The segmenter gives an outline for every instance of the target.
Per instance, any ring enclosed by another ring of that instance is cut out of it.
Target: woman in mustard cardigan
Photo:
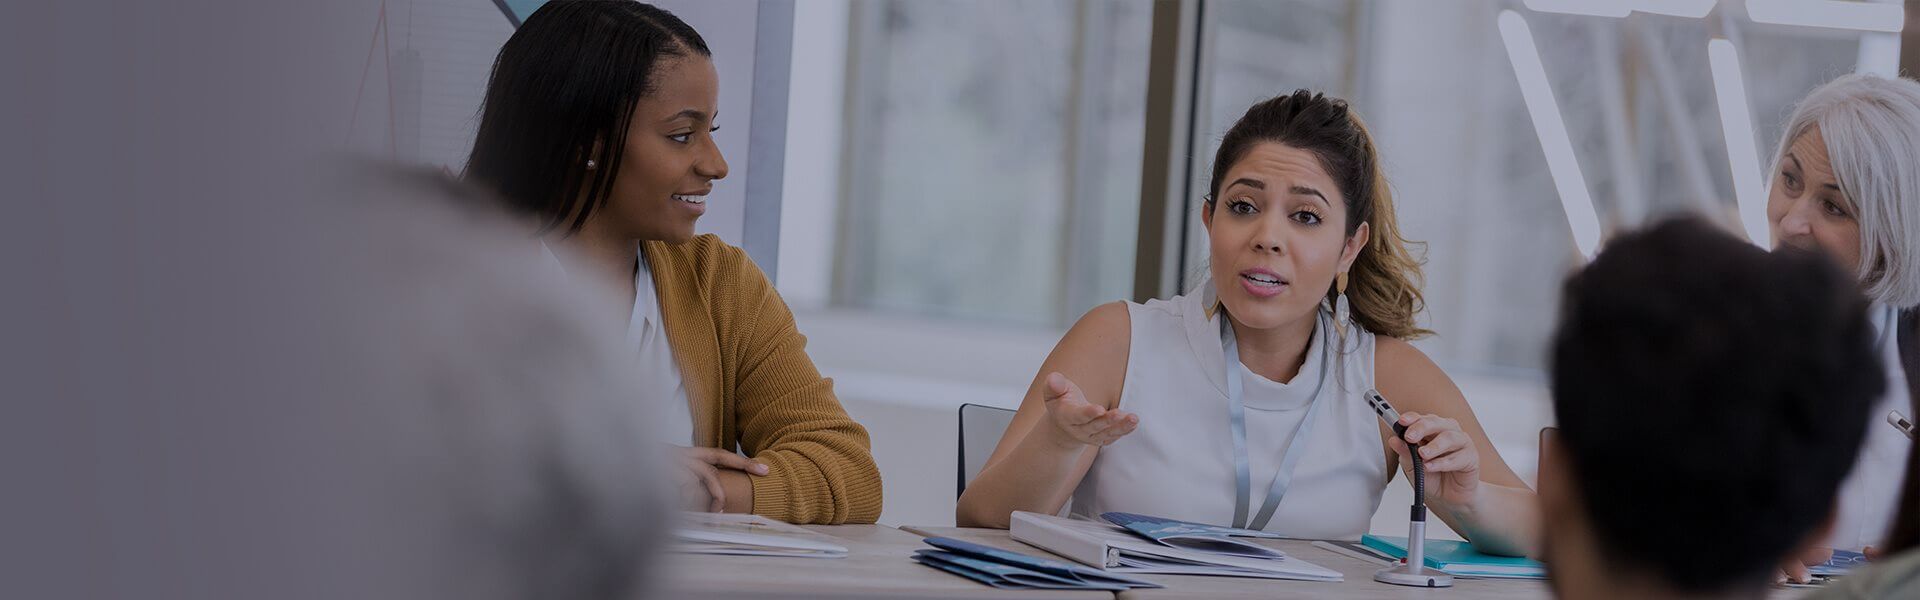
[[[753,513],[796,523],[872,523],[881,511],[881,482],[865,429],[848,416],[808,358],[791,314],[764,274],[737,248],[693,230],[714,183],[729,171],[711,133],[716,130],[717,76],[706,45],[697,32],[669,12],[635,1],[561,0],[547,3],[532,14],[503,47],[494,66],[466,178],[498,191],[511,206],[540,220],[542,241],[569,277],[603,277],[630,307],[628,338],[639,350],[639,370],[662,402],[663,429],[679,456],[674,471],[687,509]]]

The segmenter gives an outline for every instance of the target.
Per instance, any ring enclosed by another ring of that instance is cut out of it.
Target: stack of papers
[[[1125,528],[1143,537],[1168,546],[1229,555],[1268,559],[1284,559],[1284,553],[1256,544],[1233,539],[1237,537],[1280,539],[1279,534],[1247,529],[1226,527],[1120,512],[1107,512],[1100,516],[1107,521]]]
[[[1000,589],[1024,590],[1029,589],[1052,589],[1122,591],[1134,588],[1159,588],[1158,584],[1112,574],[1074,564],[1007,551],[945,537],[936,537],[923,540],[938,549],[921,549],[911,557],[914,561]]]
[[[1857,567],[1862,567],[1869,564],[1863,553],[1844,550],[1834,550],[1831,558],[1825,563],[1809,567],[1809,573],[1813,575],[1836,576],[1845,574]]]
[[[793,525],[749,514],[695,513],[681,513],[670,550],[679,553],[826,558],[842,558],[847,557],[848,549],[836,543],[832,537],[812,532]]]
[[[1112,573],[1166,574],[1225,576],[1316,581],[1342,581],[1340,573],[1267,548],[1259,549],[1268,556],[1249,556],[1241,545],[1252,546],[1232,539],[1232,550],[1220,552],[1216,532],[1187,531],[1167,520],[1131,515],[1119,519],[1129,521],[1131,528],[1027,512],[1014,512],[1009,533],[1013,539],[1047,550],[1073,561]],[[1159,539],[1137,531],[1141,529],[1155,531]]]
[[[1545,565],[1529,558],[1497,556],[1479,553],[1467,542],[1428,539],[1424,544],[1426,566],[1457,577],[1485,578],[1544,579],[1546,575]],[[1366,547],[1395,559],[1405,560],[1407,538],[1366,535],[1361,540]]]

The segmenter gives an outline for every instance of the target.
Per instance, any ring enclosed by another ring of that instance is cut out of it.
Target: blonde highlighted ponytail
[[[1365,125],[1358,115],[1349,112],[1349,118],[1366,144],[1367,163],[1362,170],[1371,172],[1370,198],[1349,200],[1349,202],[1365,202],[1371,205],[1370,216],[1366,221],[1370,230],[1370,237],[1350,268],[1349,283],[1346,292],[1355,320],[1373,334],[1411,340],[1429,336],[1434,332],[1418,326],[1418,314],[1424,311],[1422,258],[1415,256],[1409,247],[1419,244],[1403,237],[1398,225],[1391,191]]]

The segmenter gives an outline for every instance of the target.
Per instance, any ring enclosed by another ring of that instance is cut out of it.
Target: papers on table
[[[1056,589],[1122,591],[1134,588],[1159,588],[1159,584],[1126,577],[1070,563],[1008,551],[945,537],[934,537],[923,540],[938,549],[921,549],[911,557],[914,561],[1000,589]]]
[[[681,513],[669,550],[680,553],[825,558],[842,558],[847,557],[848,549],[836,543],[832,537],[812,532],[797,526],[749,514],[695,513]]]
[[[1321,540],[1312,542],[1313,546],[1331,552],[1380,566],[1387,566],[1395,564],[1399,561],[1378,551],[1369,548],[1358,542],[1352,542],[1337,540]]]
[[[1044,549],[1074,561],[1115,573],[1203,575],[1322,581],[1340,581],[1344,578],[1339,572],[1273,551],[1273,557],[1261,558],[1167,545],[1144,537],[1125,528],[1104,523],[1077,520],[1026,512],[1014,512],[1009,535],[1014,539]]]
[[[1122,512],[1107,512],[1100,516],[1111,523],[1125,528],[1145,538],[1170,546],[1220,554],[1266,559],[1285,558],[1281,552],[1257,544],[1233,539],[1239,537],[1277,539],[1282,536],[1268,532],[1203,524]]]
[[[1510,557],[1489,555],[1476,552],[1469,543],[1456,541],[1427,539],[1424,544],[1426,566],[1459,577],[1534,579],[1544,579],[1547,571],[1542,563],[1523,557]],[[1405,560],[1407,538],[1366,535],[1361,539],[1365,547],[1399,560]]]
[[[1857,567],[1862,567],[1868,564],[1865,554],[1858,552],[1843,550],[1834,550],[1832,556],[1827,562],[1809,567],[1809,574],[1814,575],[1836,576],[1845,574]]]

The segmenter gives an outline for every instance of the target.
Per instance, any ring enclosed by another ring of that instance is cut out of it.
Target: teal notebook
[[[1483,554],[1476,551],[1466,542],[1442,540],[1427,540],[1424,547],[1426,566],[1460,577],[1541,579],[1546,577],[1545,567],[1542,563],[1523,557],[1508,557]],[[1362,541],[1365,547],[1398,559],[1405,559],[1407,537],[1387,537],[1364,535]]]

